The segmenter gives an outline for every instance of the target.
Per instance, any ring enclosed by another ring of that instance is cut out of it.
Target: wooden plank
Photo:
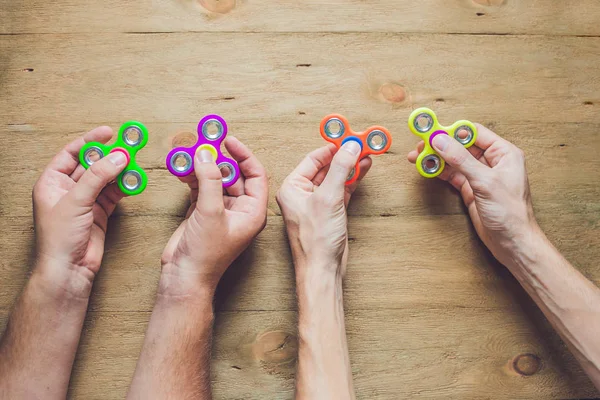
[[[71,138],[98,124],[118,125],[132,117],[146,122],[155,138],[140,155],[152,181],[145,195],[125,200],[111,223],[104,266],[96,282],[71,385],[70,398],[101,399],[123,398],[133,372],[154,299],[162,249],[184,213],[186,190],[164,170],[163,158],[174,141],[181,141],[205,112],[224,114],[234,133],[256,152],[270,172],[269,226],[225,276],[218,295],[212,381],[217,398],[292,399],[297,336],[293,271],[278,206],[274,202],[275,189],[306,152],[322,144],[316,129],[323,114],[344,112],[356,127],[380,123],[392,129],[395,143],[391,153],[376,159],[374,168],[350,207],[351,260],[345,286],[345,302],[351,358],[359,399],[589,398],[599,396],[518,283],[486,251],[476,237],[455,193],[441,182],[422,180],[404,157],[415,141],[404,125],[413,107],[431,105],[445,122],[464,117],[490,125],[527,152],[537,216],[553,242],[587,277],[600,284],[596,260],[600,255],[600,165],[594,150],[600,147],[597,66],[600,60],[599,2],[593,0],[529,2],[506,0],[425,0],[418,2],[390,0],[346,0],[289,2],[277,0],[73,1],[40,2],[0,0],[0,108],[0,133],[5,149],[0,160],[0,283],[0,329],[26,278],[32,258],[33,231],[29,191],[47,160]],[[529,357],[542,368],[527,378],[516,372],[513,363],[518,356]],[[199,4],[222,7],[223,14],[209,12]]]
[[[508,313],[502,310],[494,310],[461,308],[450,311],[446,309],[417,310],[405,308],[385,311],[348,311],[346,316],[349,346],[358,398],[381,399],[413,398],[434,399],[477,399],[488,397],[496,399],[535,398],[555,399],[594,397],[597,393],[572,357],[535,309],[520,313]],[[291,311],[252,311],[248,312],[217,312],[212,367],[215,399],[293,399],[293,384],[297,351],[296,313]],[[129,384],[142,343],[150,312],[99,313],[90,311],[87,318],[71,382],[70,398],[111,399],[123,398]],[[539,365],[528,371],[533,375],[526,377],[517,373],[513,365],[515,358],[527,356]],[[0,326],[4,326],[6,315],[1,315]]]
[[[600,7],[596,0],[549,0],[536,2],[504,0],[422,0],[417,2],[406,0],[343,0],[290,2],[283,0],[178,0],[156,1],[149,0],[133,1],[106,0],[101,2],[90,0],[64,0],[49,2],[0,0],[0,33],[130,32],[218,31],[267,32],[420,32],[508,34],[585,35],[600,35],[597,19]]]
[[[355,217],[350,219],[351,253],[345,287],[347,309],[390,309],[467,308],[503,309],[519,312],[515,301],[529,302],[528,297],[508,272],[494,261],[474,235],[467,217],[463,215],[435,216]],[[152,308],[160,270],[160,255],[181,217],[147,217],[117,217],[110,224],[104,265],[95,283],[89,310],[111,312],[148,310]],[[266,228],[250,248],[227,273],[222,283],[218,303],[221,309],[229,311],[246,310],[296,310],[293,269],[281,217],[270,217]],[[30,219],[1,217],[0,237],[13,238],[3,245],[3,258],[0,262],[0,281],[5,282],[0,293],[0,310],[9,310],[26,279],[32,256],[33,234]],[[583,225],[570,215],[556,215],[543,218],[542,224],[558,247],[581,271],[596,282],[600,284],[600,273],[594,260],[600,257],[600,226]]]
[[[295,34],[175,33],[171,34],[91,34],[0,37],[0,45],[3,95],[0,99],[1,120],[11,124],[72,121],[92,124],[136,118],[148,123],[194,121],[204,112],[212,111],[226,115],[231,122],[309,122],[316,125],[327,112],[345,113],[352,121],[405,121],[414,106],[435,105],[445,120],[461,117],[498,122],[598,123],[600,81],[594,79],[600,59],[600,38],[566,37],[521,37],[454,35],[355,34]]]
[[[596,183],[600,180],[600,162],[594,149],[600,147],[600,124],[509,124],[490,121],[496,131],[526,151],[535,206],[539,215],[569,214],[583,223],[598,224],[598,212],[600,208],[600,189]],[[400,119],[383,124],[391,130],[394,141],[390,154],[374,158],[374,166],[356,194],[349,211],[351,216],[430,215],[460,214],[464,212],[461,201],[453,190],[443,182],[423,180],[405,157],[406,153],[415,146],[416,140]],[[35,124],[0,126],[0,132],[5,148],[11,149],[2,157],[7,169],[0,170],[0,180],[4,187],[0,194],[0,215],[14,216],[27,216],[31,215],[30,191],[48,161],[67,143],[95,125],[80,123],[42,123]],[[139,155],[138,160],[148,172],[150,180],[148,189],[144,194],[123,200],[116,215],[184,215],[187,207],[187,189],[165,170],[164,158],[174,143],[183,144],[189,138],[194,139],[196,123],[153,123],[147,124],[152,136],[148,145]],[[255,152],[269,172],[270,188],[269,215],[281,215],[274,196],[283,181],[306,153],[324,144],[318,133],[318,125],[314,123],[244,123],[232,122],[230,132],[248,144]],[[369,126],[377,121],[357,121],[356,126]],[[26,160],[28,165],[22,171],[17,167]],[[118,131],[119,123],[109,123]]]

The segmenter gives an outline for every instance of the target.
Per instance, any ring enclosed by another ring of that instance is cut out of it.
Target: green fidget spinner
[[[121,126],[117,140],[114,144],[108,145],[97,142],[91,142],[84,145],[80,151],[79,158],[80,163],[87,169],[94,163],[109,154],[118,151],[122,152],[127,157],[127,165],[117,178],[117,182],[119,187],[124,194],[131,196],[142,193],[146,188],[148,179],[146,173],[137,165],[135,157],[138,151],[145,147],[148,141],[148,130],[143,124],[133,121],[129,121]]]

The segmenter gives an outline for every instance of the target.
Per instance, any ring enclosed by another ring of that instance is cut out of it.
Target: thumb
[[[433,138],[432,143],[433,148],[438,152],[445,162],[460,172],[469,180],[476,178],[485,172],[486,167],[473,157],[467,149],[457,141],[446,134],[438,134]]]
[[[73,189],[69,193],[76,206],[85,207],[92,207],[103,188],[116,179],[119,174],[123,171],[128,161],[124,153],[120,151],[116,151],[96,162],[87,170],[86,170]]]
[[[355,140],[348,140],[345,144],[344,143],[333,158],[328,172],[321,186],[323,188],[333,193],[339,192],[340,194],[343,193],[346,182],[353,169],[356,165],[360,154],[362,150],[361,144]]]
[[[211,214],[220,212],[224,210],[223,194],[222,177],[221,172],[213,159],[213,154],[207,150],[199,150],[195,156],[195,172],[198,182],[198,196],[196,208],[204,214]]]

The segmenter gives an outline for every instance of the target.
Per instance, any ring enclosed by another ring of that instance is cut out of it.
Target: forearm
[[[173,277],[163,274],[156,302],[147,331],[143,347],[128,395],[128,399],[211,399],[210,374],[211,342],[214,315],[212,307],[213,293],[214,289],[201,287],[191,288],[186,295],[165,295],[163,288],[172,285],[179,285],[181,282],[173,282]],[[193,285],[188,280],[187,285]]]
[[[299,355],[296,379],[296,399],[355,399],[345,329],[341,275],[332,272],[339,268],[321,268],[317,265],[306,266],[298,265],[299,260],[296,264],[297,274],[297,291],[299,306]]]
[[[9,319],[7,327],[0,343],[0,398],[29,398],[62,399],[66,398],[70,376],[85,317],[91,285],[91,280],[68,267],[50,262],[39,262],[19,299]]]
[[[600,330],[600,289],[587,279],[565,259],[540,231],[536,230],[533,234],[529,235],[527,241],[515,255],[512,262],[507,266],[538,305],[552,325],[567,344],[596,387],[600,389],[600,340],[598,334]]]

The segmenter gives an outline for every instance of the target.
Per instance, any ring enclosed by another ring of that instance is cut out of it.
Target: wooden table
[[[293,395],[297,334],[293,269],[274,192],[307,151],[324,144],[317,131],[321,117],[334,111],[346,115],[356,130],[378,123],[392,130],[394,142],[390,153],[378,158],[350,206],[351,257],[345,287],[346,316],[353,373],[359,399],[556,399],[597,397],[596,391],[541,314],[510,274],[489,255],[474,233],[457,194],[442,182],[422,179],[404,155],[417,143],[405,125],[410,111],[420,105],[434,108],[444,123],[466,118],[484,123],[526,151],[537,217],[554,244],[585,274],[600,284],[600,133],[600,3],[596,0],[327,0],[127,0],[19,0],[0,0],[0,126],[3,149],[0,159],[0,327],[4,327],[8,313],[25,282],[32,260],[33,230],[29,192],[47,161],[68,141],[101,123],[117,128],[132,118],[148,124],[152,140],[138,156],[151,181],[145,194],[124,200],[111,222],[104,265],[95,286],[71,382],[71,399],[123,399],[134,369],[154,300],[163,246],[181,220],[186,206],[186,188],[167,172],[163,159],[173,144],[188,141],[202,115],[218,112],[227,119],[232,133],[250,146],[269,170],[271,190],[267,228],[224,278],[218,300],[212,368],[215,399],[290,399]]]

